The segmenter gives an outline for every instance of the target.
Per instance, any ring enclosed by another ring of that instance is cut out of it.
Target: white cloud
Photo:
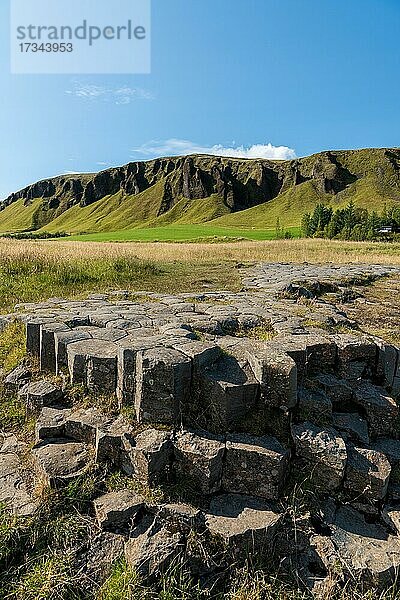
[[[65,93],[87,101],[92,101],[101,100],[107,102],[112,102],[118,105],[124,105],[129,104],[135,100],[153,100],[154,96],[150,91],[140,88],[135,88],[127,86],[115,87],[108,87],[82,83],[74,80],[72,88]]]
[[[247,147],[242,145],[238,146],[234,144],[230,146],[225,146],[218,144],[211,146],[203,146],[187,140],[182,140],[173,138],[163,141],[154,140],[132,150],[135,155],[140,155],[148,157],[171,156],[193,154],[205,154],[237,158],[259,158],[279,160],[288,160],[296,158],[296,154],[294,150],[285,146],[274,146],[270,143],[266,144],[257,144]]]

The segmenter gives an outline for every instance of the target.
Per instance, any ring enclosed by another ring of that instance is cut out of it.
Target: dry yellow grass
[[[109,259],[132,256],[157,262],[224,262],[246,262],[253,261],[282,262],[339,263],[400,264],[400,243],[351,242],[307,239],[267,241],[258,242],[246,241],[213,244],[207,243],[145,243],[131,242],[125,243],[99,242],[37,241],[0,239],[0,259],[30,255],[33,258],[52,258],[64,260],[105,258]]]

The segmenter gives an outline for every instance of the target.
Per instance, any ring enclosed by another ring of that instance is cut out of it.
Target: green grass
[[[239,240],[241,239],[262,241],[263,240],[272,240],[276,238],[276,229],[261,229],[251,228],[227,227],[215,225],[202,225],[198,224],[192,225],[187,224],[185,225],[171,225],[160,227],[142,228],[71,236],[65,239],[72,241],[117,241],[121,242],[128,241],[134,241],[153,242],[158,241],[167,242],[171,241],[175,242],[196,241],[213,241],[218,242]],[[294,237],[298,237],[300,232],[299,228],[294,227],[289,229]]]
[[[163,190],[163,184],[160,182],[147,190],[135,196],[124,196],[120,193],[110,196],[106,196],[100,200],[84,207],[77,205],[72,206],[49,224],[42,228],[50,232],[65,231],[72,233],[99,231],[111,231],[136,226],[156,217],[160,209]]]
[[[180,262],[176,261],[162,262],[155,262],[143,260],[134,257],[79,259],[36,258],[28,254],[0,261],[0,312],[13,312],[16,304],[41,301],[53,297],[81,298],[93,293],[115,289],[144,290],[172,293],[192,291],[197,292],[202,289],[230,289],[234,291],[240,288],[239,272],[228,263],[208,260],[203,262]],[[10,370],[17,357],[19,350],[15,348],[12,352],[4,351],[4,367]]]
[[[400,203],[400,187],[396,171],[396,153],[393,158],[383,149],[369,149],[356,151],[326,152],[299,160],[302,183],[296,185],[289,164],[279,163],[280,174],[283,178],[283,186],[280,195],[265,203],[258,187],[252,200],[261,203],[250,209],[234,212],[222,195],[215,193],[206,198],[190,199],[177,196],[171,197],[171,188],[176,195],[181,190],[182,165],[172,165],[172,171],[161,171],[154,175],[155,161],[145,162],[145,173],[151,187],[136,195],[125,195],[121,190],[110,196],[106,196],[87,206],[76,204],[68,208],[74,197],[62,187],[63,178],[54,180],[58,204],[40,197],[25,206],[21,199],[0,211],[0,231],[7,233],[24,231],[32,228],[51,232],[64,231],[74,234],[99,233],[110,233],[104,239],[138,240],[147,239],[142,230],[150,227],[155,229],[148,239],[154,240],[158,228],[169,226],[179,226],[178,232],[157,233],[158,239],[194,239],[200,235],[189,231],[183,235],[181,226],[196,226],[207,223],[211,229],[199,237],[240,237],[237,227],[245,229],[242,236],[248,239],[269,239],[264,232],[252,237],[251,228],[262,231],[274,229],[278,217],[283,227],[299,227],[303,213],[313,210],[316,203],[325,202],[337,208],[343,206],[353,199],[356,205],[381,212],[384,204]],[[226,167],[234,164],[235,186],[247,186],[245,193],[252,189],[252,181],[258,181],[260,174],[259,160],[247,161],[236,159],[220,159]],[[215,166],[214,157],[193,157],[203,172],[210,174]],[[334,182],[337,193],[325,193],[324,183]],[[85,184],[90,180],[91,175],[80,175],[79,179]],[[232,234],[219,230],[220,227],[235,228]],[[277,174],[278,164],[272,168]],[[141,230],[134,234],[130,232],[134,229]],[[239,193],[235,199],[241,200]],[[125,230],[129,233],[116,233]]]
[[[33,226],[35,212],[41,204],[42,200],[41,198],[33,200],[31,204],[25,206],[23,199],[21,199],[13,203],[0,212],[0,231],[4,233],[12,233],[30,230]]]
[[[6,326],[0,333],[0,373],[7,373],[16,367],[24,357],[26,352],[25,345],[25,326],[20,321],[15,321]]]
[[[74,482],[59,491],[44,491],[38,510],[30,517],[17,517],[9,513],[4,506],[0,506],[0,598],[12,600],[76,600],[83,597],[76,588],[76,574],[71,563],[75,552],[80,552],[85,546],[94,529],[93,525],[86,515],[91,506],[95,491],[92,477],[85,477]]]
[[[136,284],[142,284],[160,275],[161,271],[156,265],[150,262],[134,258],[94,259],[90,261],[83,259],[65,261],[52,258],[39,258],[27,254],[19,257],[5,258],[0,262],[0,309],[7,310],[13,308],[16,303],[33,301],[65,294],[74,295],[88,291]],[[9,356],[8,363],[13,358]]]
[[[381,214],[385,202],[389,208],[395,201],[381,189],[376,180],[371,175],[352,184],[345,190],[336,195],[323,194],[317,188],[315,182],[306,182],[291,188],[271,201],[246,210],[225,215],[212,221],[209,225],[222,226],[241,227],[245,228],[251,226],[259,228],[273,228],[279,218],[282,227],[298,227],[305,212],[312,212],[317,204],[321,202],[331,206],[336,209],[345,207],[352,197],[356,206],[366,208],[370,211],[374,210]]]

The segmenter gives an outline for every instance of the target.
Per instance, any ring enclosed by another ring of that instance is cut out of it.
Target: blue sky
[[[150,75],[107,76],[33,75],[11,75],[9,64],[9,0],[0,0],[0,198],[36,180],[66,172],[95,171],[134,160],[162,155],[188,153],[194,151],[250,156],[292,157],[306,155],[320,150],[400,145],[400,0],[196,0],[152,0],[152,71]]]

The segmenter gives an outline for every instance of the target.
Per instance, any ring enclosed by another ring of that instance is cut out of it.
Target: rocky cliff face
[[[0,204],[0,210],[21,199],[28,205],[35,198],[47,199],[47,208],[59,214],[74,205],[87,206],[107,196],[120,192],[124,195],[136,195],[150,188],[159,182],[163,182],[160,214],[169,211],[180,198],[199,199],[218,194],[233,213],[269,201],[291,188],[307,181],[313,181],[320,194],[338,194],[360,178],[373,176],[382,188],[390,187],[392,195],[400,200],[400,149],[371,150],[324,152],[310,157],[287,161],[250,160],[225,158],[206,155],[156,159],[151,161],[130,163],[121,167],[109,169],[99,173],[73,176],[67,175],[41,181],[12,194]]]

